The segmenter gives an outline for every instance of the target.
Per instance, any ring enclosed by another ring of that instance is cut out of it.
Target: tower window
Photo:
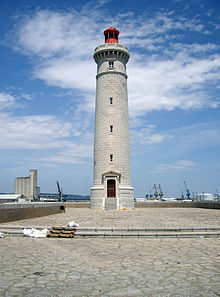
[[[113,154],[110,154],[110,156],[109,160],[112,164],[113,160]]]
[[[113,98],[111,96],[110,101],[111,106],[113,103]]]
[[[109,61],[109,68],[114,68],[114,61]]]
[[[113,125],[110,125],[109,129],[111,134],[112,132],[113,134]]]
[[[109,38],[113,38],[113,32],[109,32]]]

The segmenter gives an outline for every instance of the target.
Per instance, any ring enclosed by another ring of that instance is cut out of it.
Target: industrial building
[[[16,202],[25,201],[25,199],[22,194],[0,194],[0,203],[5,203]]]
[[[19,177],[15,179],[14,188],[14,194],[20,194],[24,196],[22,197],[28,198],[32,200],[38,200],[38,197],[40,192],[40,188],[38,187],[37,186],[37,170],[30,170],[30,175],[27,177]]]
[[[196,194],[196,200],[199,201],[214,201],[215,199],[214,195],[210,193],[199,193],[201,194]]]

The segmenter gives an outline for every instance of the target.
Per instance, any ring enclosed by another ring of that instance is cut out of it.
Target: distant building
[[[19,200],[23,199],[23,195],[21,194],[0,194],[0,203],[5,203],[14,202],[21,201]]]
[[[202,194],[197,194],[196,196],[196,200],[199,201],[214,201],[214,195],[210,193],[200,193]]]
[[[27,177],[19,177],[15,179],[14,189],[14,193],[17,194],[21,194],[26,198],[28,198],[32,200],[38,200],[38,196],[41,188],[37,187],[37,170],[30,170],[30,175]]]
[[[220,201],[220,194],[216,194],[218,193],[214,194],[214,200],[216,201]]]

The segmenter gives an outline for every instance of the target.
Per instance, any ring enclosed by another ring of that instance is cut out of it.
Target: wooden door
[[[115,180],[111,180],[113,179],[107,181],[107,197],[116,197],[116,193]]]

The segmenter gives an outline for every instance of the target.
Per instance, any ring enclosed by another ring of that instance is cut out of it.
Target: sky
[[[14,178],[29,175],[29,169],[38,169],[38,184],[43,192],[57,192],[56,181],[58,180],[65,193],[88,195],[93,182],[93,149],[96,76],[96,66],[93,57],[95,47],[104,43],[103,31],[112,25],[120,31],[119,42],[129,48],[130,58],[127,68],[130,123],[131,169],[131,178],[136,197],[142,197],[151,190],[154,184],[160,184],[165,196],[177,197],[186,192],[184,186],[184,180],[191,193],[220,192],[220,27],[220,1],[216,0],[138,0],[132,1],[100,0],[96,1],[76,0],[0,0],[0,192],[14,192]]]

